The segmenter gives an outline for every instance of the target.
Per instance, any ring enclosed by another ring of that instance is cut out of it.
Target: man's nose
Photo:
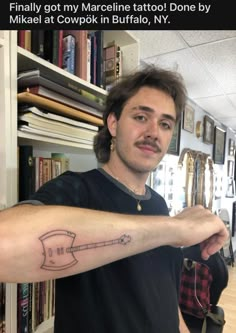
[[[150,122],[147,127],[146,131],[145,136],[151,138],[155,140],[158,139],[158,138],[160,134],[160,128],[157,122]]]

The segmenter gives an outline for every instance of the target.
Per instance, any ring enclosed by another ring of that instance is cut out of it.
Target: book
[[[75,74],[75,37],[71,34],[64,37],[63,38],[63,63],[62,68],[68,72],[72,74]]]
[[[105,86],[104,79],[104,57],[103,53],[104,43],[104,31],[100,30],[96,31],[95,32],[97,48],[97,55],[96,59],[97,63],[96,70],[96,85],[102,88],[106,87]]]
[[[31,33],[31,52],[36,55],[42,58],[44,58],[44,30],[32,30]]]
[[[43,184],[47,182],[52,179],[51,174],[51,159],[49,158],[43,158],[43,169],[42,178]]]
[[[102,126],[104,121],[100,118],[86,113],[81,110],[73,108],[58,102],[49,99],[38,95],[32,94],[28,92],[17,93],[18,104],[28,104],[33,105],[52,112],[53,113],[65,116],[74,119],[82,120],[89,123],[93,124],[97,126]]]
[[[24,113],[18,115],[18,124],[21,125],[27,125],[30,127],[54,133],[63,134],[72,137],[76,137],[92,141],[97,132],[89,129],[75,126],[56,121],[47,119],[39,116],[33,113]]]
[[[35,187],[35,191],[37,191],[43,184],[43,157],[39,156],[35,157],[34,158],[34,171]]]
[[[110,85],[120,78],[122,74],[122,61],[121,50],[119,46],[113,40],[113,42],[108,45],[108,46],[104,48],[104,77],[106,87]]]
[[[61,173],[62,173],[70,169],[70,161],[68,157],[63,153],[51,153],[51,159],[55,161],[59,161],[61,165],[61,171],[60,169]]]
[[[17,37],[17,45],[23,48],[25,48],[25,30],[18,30]]]
[[[52,159],[51,161],[52,167],[52,179],[55,178],[61,174],[62,173],[61,169],[62,171],[62,165],[61,160]]]
[[[25,43],[24,48],[29,51],[31,52],[31,30],[25,30]]]
[[[52,54],[52,63],[61,68],[62,68],[63,64],[63,30],[53,30],[53,34],[52,38],[53,40],[52,49],[53,47]]]
[[[29,199],[30,195],[34,193],[34,180],[33,167],[34,169],[33,162],[33,146],[31,145],[20,145],[19,148],[19,201],[21,201]]]
[[[89,34],[87,34],[87,75],[86,80],[89,82],[91,82],[91,39]]]
[[[37,85],[43,86],[64,96],[66,96],[78,101],[95,109],[103,111],[103,108],[105,104],[105,96],[102,98],[95,95],[85,90],[81,85],[76,82],[69,79],[61,76],[57,76],[56,72],[54,72],[52,77],[48,71],[47,73],[47,69],[42,70],[38,69],[32,69],[25,71],[18,73],[18,89],[27,88],[33,86],[39,86]]]
[[[87,34],[88,34],[87,30],[64,30],[64,36],[70,35],[74,36],[75,40],[75,48],[76,52],[75,53],[75,75],[83,79],[83,80],[87,80],[87,52],[88,54],[87,47],[88,49],[87,40]]]
[[[90,66],[90,77],[91,75],[90,82],[95,85],[96,85],[96,73],[97,55],[97,50],[96,37],[95,32],[90,32],[91,45],[91,49]]]
[[[19,131],[25,133],[27,133],[33,136],[34,135],[43,137],[46,139],[58,139],[60,144],[62,140],[68,142],[65,144],[72,143],[80,144],[80,146],[82,146],[87,149],[91,149],[91,143],[93,143],[89,140],[79,138],[70,136],[68,136],[43,130],[44,129],[39,129],[31,126],[25,125],[19,125],[18,128]]]
[[[98,131],[99,127],[88,123],[76,120],[49,112],[48,111],[34,106],[22,105],[22,106],[18,108],[18,115],[23,114],[29,114],[31,113],[33,117],[33,113],[34,114],[39,116],[50,120],[59,122],[75,126],[89,129],[93,131]]]
[[[29,283],[19,283],[21,284],[17,284],[17,329],[17,333],[28,333],[29,331]]]
[[[36,85],[38,86],[32,86],[28,87],[25,89],[20,89],[21,92],[29,92],[33,94],[39,95],[61,103],[72,107],[88,113],[96,116],[102,118],[102,112],[96,109],[86,105],[74,99],[65,96],[60,93],[56,92],[41,85]]]

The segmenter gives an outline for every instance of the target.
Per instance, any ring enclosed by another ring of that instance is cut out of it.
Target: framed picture
[[[204,116],[203,133],[203,142],[209,144],[213,144],[214,138],[214,122],[210,117],[206,116]]]
[[[235,154],[235,141],[233,139],[229,139],[228,144],[228,155],[230,156],[234,156]]]
[[[227,175],[228,177],[233,178],[234,176],[234,161],[232,160],[228,160],[227,163]]]
[[[215,126],[214,135],[213,155],[213,159],[215,164],[224,164],[225,154],[225,147],[226,131],[219,127]]]
[[[180,122],[176,124],[171,141],[168,149],[167,154],[178,155],[179,155],[180,144],[181,126],[181,121],[178,121]]]
[[[194,110],[190,105],[186,105],[183,116],[183,129],[192,133],[194,132]]]

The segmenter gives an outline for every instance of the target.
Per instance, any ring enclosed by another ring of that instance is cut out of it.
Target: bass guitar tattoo
[[[41,268],[52,271],[63,270],[75,265],[79,261],[74,257],[74,252],[79,251],[114,245],[118,244],[125,245],[131,241],[131,236],[123,234],[120,238],[112,240],[94,243],[72,246],[77,234],[64,230],[54,230],[56,231],[51,231],[43,235],[39,238],[42,243],[43,251],[44,261]]]

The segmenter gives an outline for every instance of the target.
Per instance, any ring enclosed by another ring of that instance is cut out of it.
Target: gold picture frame
[[[193,107],[187,104],[184,111],[183,116],[183,129],[191,133],[195,132],[194,131],[194,112],[195,114]]]

